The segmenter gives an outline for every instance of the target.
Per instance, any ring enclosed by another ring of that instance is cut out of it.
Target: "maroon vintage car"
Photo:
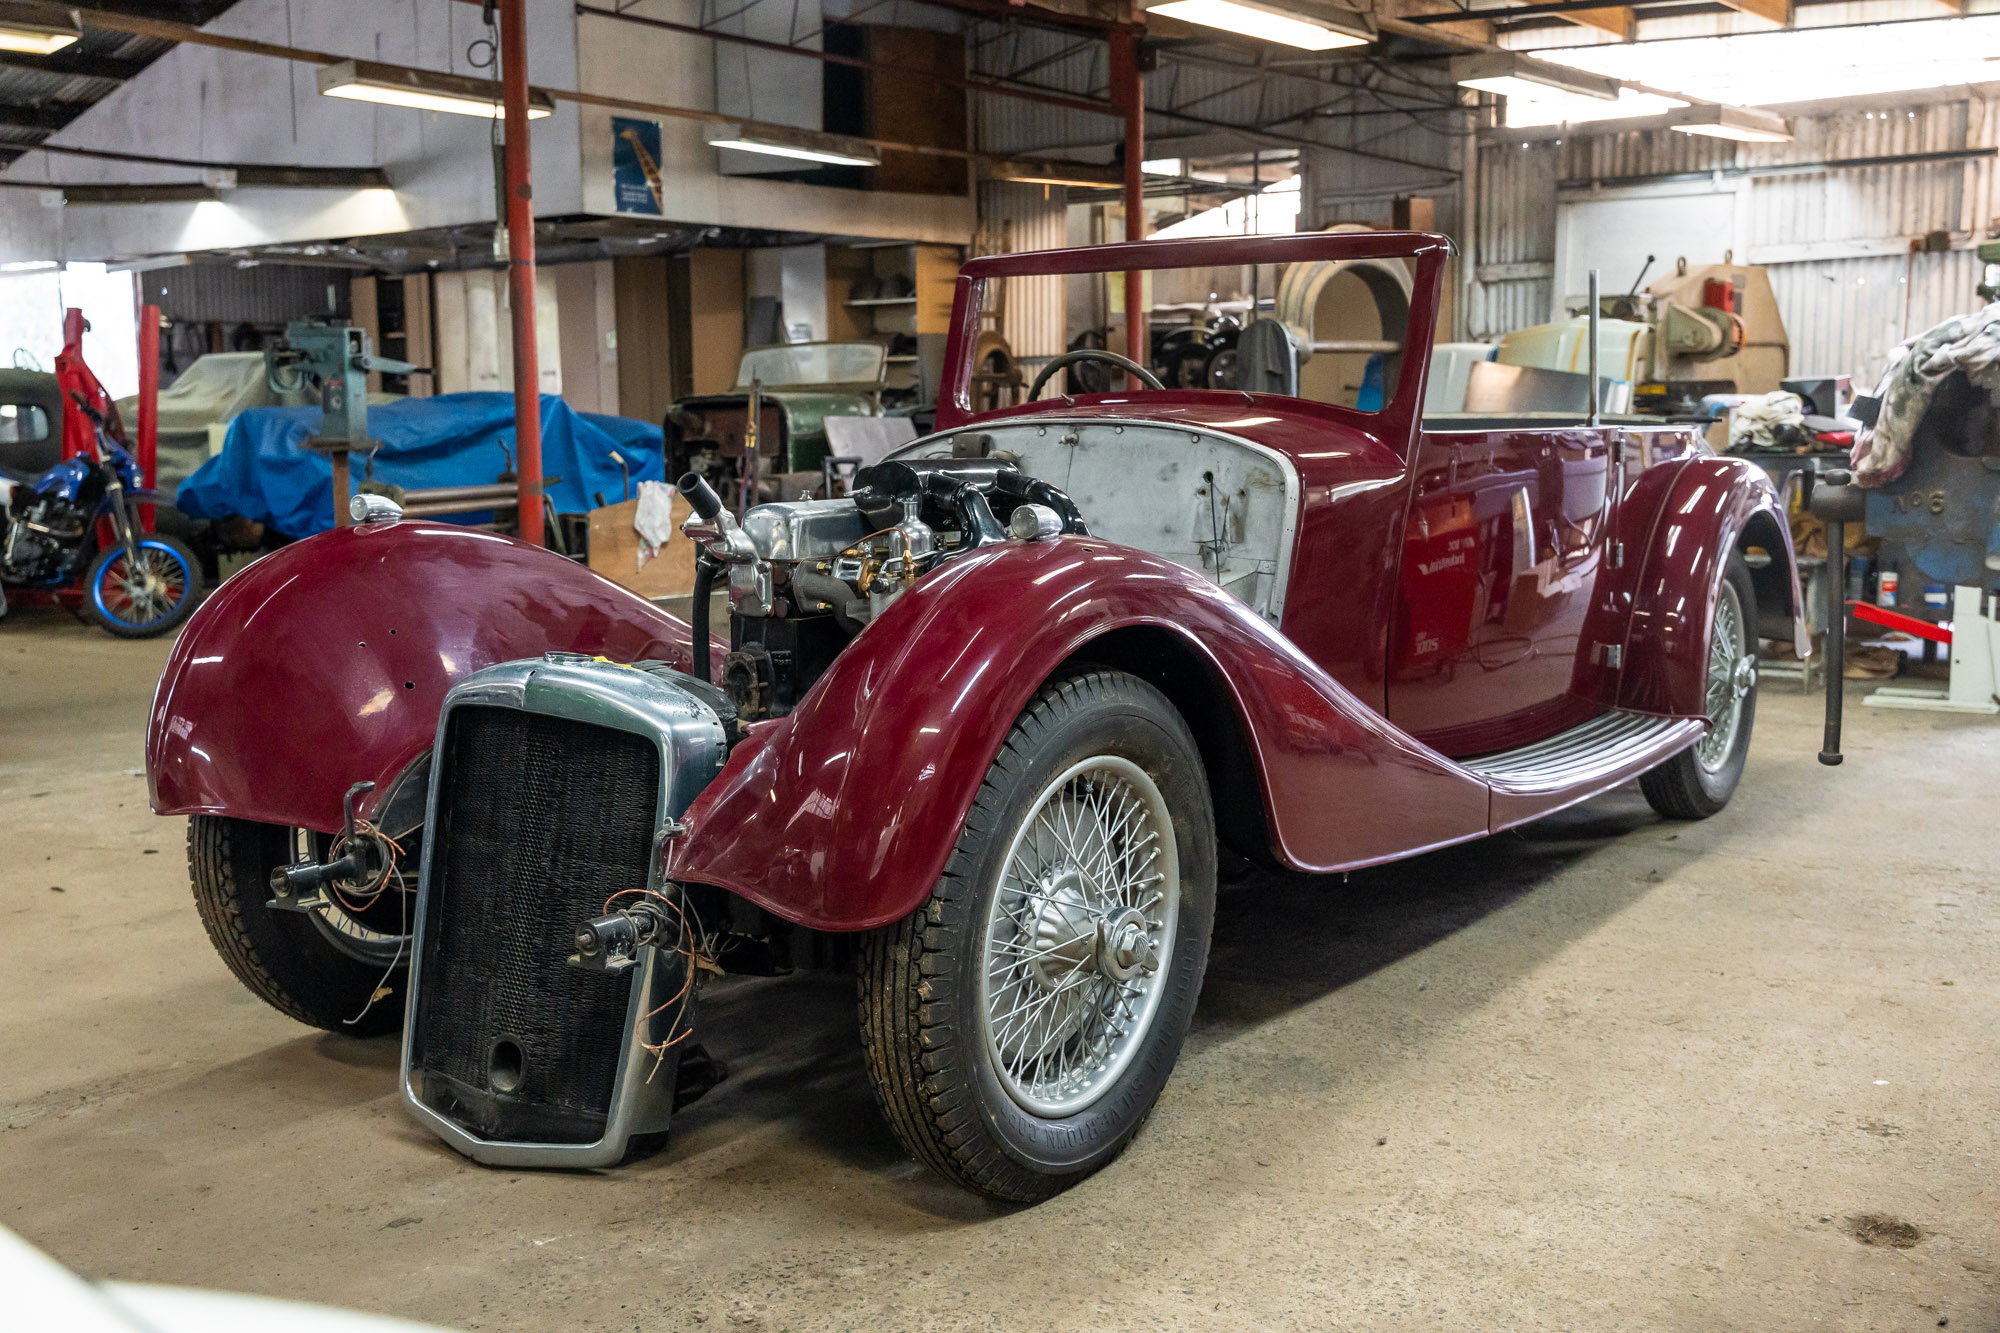
[[[759,506],[735,520],[693,482],[702,577],[728,585],[727,643],[678,620],[558,556],[481,531],[379,515],[269,555],[222,586],[183,633],[158,689],[147,753],[155,810],[188,816],[194,894],[217,947],[248,987],[300,1021],[355,1032],[403,1029],[404,1101],[421,1122],[473,1159],[507,1165],[608,1166],[663,1134],[682,1086],[702,973],[855,965],[868,1069],[888,1120],[908,1149],[954,1182],[1010,1200],[1041,1199],[1106,1164],[1143,1122],[1171,1072],[1202,985],[1221,857],[1316,872],[1346,871],[1501,831],[1636,777],[1662,815],[1696,819],[1721,809],[1740,779],[1751,732],[1758,636],[1803,640],[1789,534],[1765,475],[1666,422],[1554,416],[1423,418],[1421,407],[1448,243],[1434,234],[1368,233],[1146,244],[979,259],[962,271],[938,430],[872,467],[849,498]],[[1409,338],[1390,361],[1379,411],[1246,391],[1163,390],[1135,367],[1130,391],[1046,399],[975,418],[967,391],[983,296],[1003,276],[1298,262],[1393,264],[1407,277]]]

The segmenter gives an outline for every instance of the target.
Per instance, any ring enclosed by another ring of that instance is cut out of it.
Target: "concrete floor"
[[[848,983],[821,978],[729,984],[710,993],[708,1039],[735,1077],[684,1115],[665,1154],[614,1174],[534,1174],[472,1167],[404,1119],[392,1095],[395,1044],[309,1033],[251,998],[210,951],[185,888],[182,823],[147,813],[139,734],[165,644],[120,644],[59,614],[17,612],[0,639],[0,1221],[86,1274],[254,1291],[387,1312],[473,1330],[1255,1328],[2000,1329],[2000,1226],[1993,1183],[2000,1090],[1995,817],[2000,724],[1853,709],[1849,764],[1820,768],[1815,702],[1777,686],[1764,694],[1747,782],[1729,811],[1701,825],[1662,824],[1629,787],[1519,834],[1341,880],[1275,879],[1226,895],[1195,1033],[1152,1124],[1120,1162],[1079,1189],[1028,1211],[992,1207],[944,1187],[902,1158],[864,1084]]]

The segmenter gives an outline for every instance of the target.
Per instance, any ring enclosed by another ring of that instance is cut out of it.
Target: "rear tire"
[[[1756,601],[1749,570],[1740,554],[1732,554],[1726,567],[1710,629],[1706,701],[1711,727],[1695,744],[1639,778],[1642,791],[1656,812],[1669,819],[1703,819],[1720,811],[1729,802],[1744,773],[1754,720],[1756,699],[1755,647]]]
[[[291,860],[293,833],[288,828],[223,817],[197,815],[189,820],[188,849],[192,888],[201,919],[218,954],[246,987],[284,1014],[309,1025],[358,1037],[398,1031],[403,1020],[407,961],[391,969],[358,960],[337,948],[307,915],[270,909],[269,873]]]
[[[1089,671],[1046,684],[1016,723],[974,801],[944,874],[917,912],[865,939],[860,964],[860,1017],[871,1082],[894,1132],[914,1156],[962,1187],[1011,1202],[1038,1202],[1085,1178],[1117,1157],[1147,1119],[1172,1069],[1191,1021],[1207,958],[1214,909],[1217,850],[1211,799],[1197,747],[1184,721],[1158,690],[1123,672]]]

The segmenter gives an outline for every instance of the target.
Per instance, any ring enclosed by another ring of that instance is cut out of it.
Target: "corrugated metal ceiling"
[[[11,162],[120,86],[123,81],[175,46],[174,42],[86,27],[80,40],[48,56],[0,53],[0,167]],[[236,0],[98,0],[100,8],[196,25],[208,23],[228,10]]]

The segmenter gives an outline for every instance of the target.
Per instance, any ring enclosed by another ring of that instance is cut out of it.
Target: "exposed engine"
[[[24,486],[14,490],[15,510],[0,508],[0,572],[9,582],[28,583],[59,580],[69,572],[89,521],[88,511],[58,495],[31,495]]]
[[[851,639],[918,579],[942,563],[996,541],[1088,533],[1081,514],[1062,490],[1024,473],[1005,456],[983,456],[987,439],[973,435],[964,446],[976,456],[884,461],[862,472],[846,498],[759,504],[734,521],[707,483],[691,472],[678,483],[695,511],[683,528],[699,545],[694,613],[697,643],[706,635],[708,593],[717,574],[727,576],[731,647],[720,680],[743,722],[788,713]]]

